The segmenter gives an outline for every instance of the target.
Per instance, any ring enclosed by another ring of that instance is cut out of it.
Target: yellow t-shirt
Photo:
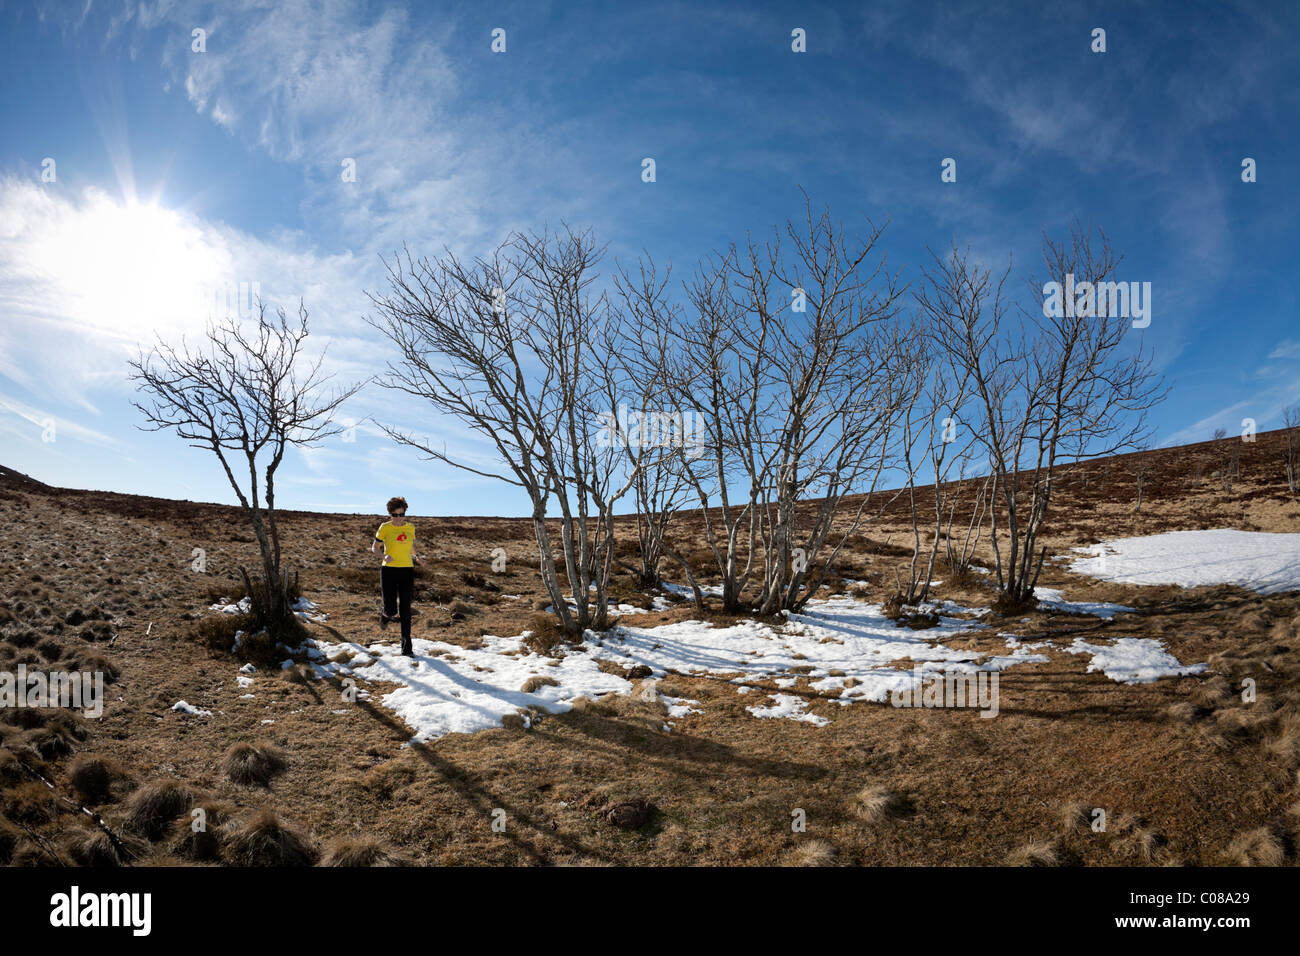
[[[383,566],[390,567],[413,567],[412,556],[415,534],[414,527],[410,524],[394,525],[386,520],[379,528],[376,534],[376,540],[383,542],[385,547],[385,553],[392,558]]]

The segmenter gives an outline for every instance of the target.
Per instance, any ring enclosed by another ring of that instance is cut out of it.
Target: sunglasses
[[[393,511],[389,512],[390,516],[395,517],[401,516],[405,516],[406,512],[404,511]]]

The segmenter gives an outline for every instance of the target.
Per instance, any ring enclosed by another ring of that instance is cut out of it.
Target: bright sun
[[[154,332],[189,326],[206,316],[215,290],[229,273],[229,256],[219,239],[175,212],[149,204],[133,202],[118,204],[100,193],[80,208],[60,217],[37,252],[42,270],[53,278],[68,297],[63,309],[69,319],[119,334],[132,342],[151,339]]]

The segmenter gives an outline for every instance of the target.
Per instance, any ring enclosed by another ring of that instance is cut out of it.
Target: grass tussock
[[[84,805],[92,806],[107,802],[112,798],[115,785],[127,779],[128,774],[118,763],[110,758],[96,755],[87,755],[78,758],[72,765],[68,773],[68,784]]]
[[[336,837],[327,844],[319,864],[323,867],[392,867],[409,865],[406,859],[377,838],[369,835]]]
[[[142,854],[144,845],[137,841],[116,841],[105,832],[97,827],[88,825],[76,828],[72,833],[66,835],[62,842],[63,853],[78,865],[90,867],[116,867],[129,865]]]
[[[266,742],[237,742],[227,750],[220,763],[220,768],[231,782],[243,786],[268,787],[274,777],[286,769],[287,764],[283,751]]]
[[[136,789],[128,798],[124,806],[126,827],[131,831],[151,841],[156,841],[164,837],[176,819],[189,811],[195,799],[195,794],[191,789],[174,780],[164,779],[145,783]]]
[[[361,786],[379,800],[388,800],[400,789],[414,782],[417,776],[416,769],[409,761],[400,758],[379,763],[367,771],[361,780]]]
[[[535,653],[551,657],[558,646],[569,642],[569,638],[561,628],[558,618],[547,612],[534,615],[523,638],[525,645]]]
[[[296,828],[283,822],[273,810],[262,809],[228,823],[224,829],[225,859],[231,865],[277,867],[314,866],[320,854],[310,837]]]
[[[782,866],[793,867],[824,867],[833,866],[835,861],[835,848],[824,840],[811,839],[803,842],[786,855],[782,862]]]
[[[52,792],[40,782],[28,781],[9,788],[0,794],[0,812],[15,823],[31,826],[39,826],[50,822],[58,812],[58,803]]]
[[[1059,807],[1057,811],[1060,833],[1067,835],[1081,828],[1091,828],[1093,818],[1092,813],[1093,808],[1081,801],[1071,801]]]
[[[1285,861],[1285,852],[1283,844],[1276,834],[1269,828],[1261,827],[1239,834],[1229,845],[1224,854],[1231,866],[1257,866],[1272,867],[1281,866]]]
[[[854,796],[851,806],[853,814],[863,821],[874,824],[879,823],[887,819],[905,816],[913,812],[912,802],[906,795],[895,792],[881,785],[872,785],[864,788]]]
[[[534,693],[542,687],[553,686],[559,686],[558,681],[546,675],[535,675],[528,678],[520,688],[521,693]]]
[[[1061,862],[1060,852],[1055,840],[1032,840],[1012,850],[1006,857],[1006,865],[1017,867],[1052,867],[1059,866]]]
[[[13,858],[14,853],[21,840],[21,831],[6,819],[0,816],[0,865],[9,865]]]
[[[225,804],[207,801],[196,804],[167,848],[169,854],[184,861],[207,863],[220,861],[223,849],[223,827],[234,815],[233,808]]]

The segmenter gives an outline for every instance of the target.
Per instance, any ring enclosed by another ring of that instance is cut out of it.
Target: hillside
[[[987,581],[944,582],[936,588],[946,618],[934,633],[898,627],[878,614],[899,563],[910,556],[911,529],[899,498],[884,494],[840,561],[824,609],[788,625],[707,613],[716,640],[704,652],[694,610],[671,593],[642,591],[621,571],[615,589],[626,632],[579,651],[516,640],[544,606],[532,527],[524,518],[414,518],[429,564],[416,572],[418,674],[401,672],[377,620],[378,568],[368,549],[378,517],[283,512],[283,548],[298,571],[317,651],[284,668],[263,660],[247,675],[230,649],[237,617],[211,608],[239,598],[237,567],[254,559],[255,543],[237,508],[51,487],[0,468],[0,668],[90,669],[115,674],[102,719],[18,707],[0,714],[0,862],[253,862],[259,852],[285,862],[397,859],[426,864],[1186,864],[1295,861],[1300,731],[1300,592],[1261,593],[1235,585],[1138,587],[1081,576],[1054,559],[1105,539],[1199,529],[1300,533],[1300,504],[1283,482],[1280,431],[1250,442],[1209,442],[1062,467],[1045,542],[1051,551],[1041,584],[1060,593],[1030,615],[1000,620],[985,616]],[[901,709],[850,693],[884,672],[851,659],[855,646],[884,654],[896,672],[921,661],[1005,659],[996,719],[963,708]],[[1105,650],[1157,648],[1178,666],[1145,683],[1108,677]],[[284,769],[235,783],[227,751],[238,741],[266,748]],[[558,675],[558,687],[537,684],[515,714],[519,674]],[[619,688],[547,707],[569,683]],[[685,517],[677,532],[683,550],[698,552],[699,515]],[[197,838],[187,824],[196,805],[214,822],[211,837]],[[446,733],[430,731],[452,717],[492,729]],[[1134,513],[1136,465],[1146,468],[1143,508]],[[71,803],[98,811],[120,847]],[[807,832],[791,831],[793,809],[806,812]],[[1098,807],[1110,822],[1102,833],[1088,825]],[[504,572],[491,569],[495,548],[508,555]],[[495,810],[505,811],[506,831],[492,830]],[[1241,699],[1247,677],[1259,697]],[[55,784],[57,799],[31,772]]]

